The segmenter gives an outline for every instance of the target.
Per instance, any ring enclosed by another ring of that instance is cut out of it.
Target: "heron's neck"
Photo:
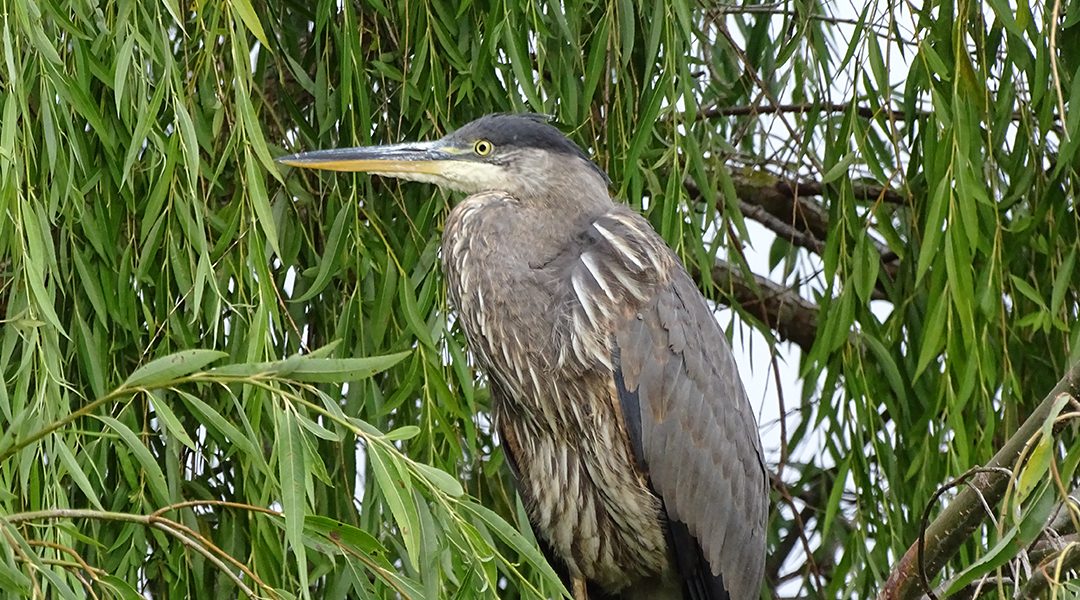
[[[564,228],[577,217],[595,216],[609,211],[614,205],[608,189],[608,182],[596,168],[584,161],[573,161],[568,164],[561,165],[537,177],[538,184],[516,192],[525,205],[536,210],[546,221]]]

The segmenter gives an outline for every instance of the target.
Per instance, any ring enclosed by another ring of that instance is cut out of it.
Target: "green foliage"
[[[803,394],[784,405],[802,416],[784,437],[773,513],[769,586],[816,597],[871,598],[921,530],[918,514],[948,502],[940,487],[990,458],[1080,354],[1077,187],[1080,164],[1080,4],[874,3],[847,17],[829,3],[760,4],[735,9],[691,1],[430,2],[232,0],[228,2],[0,0],[0,588],[36,597],[214,597],[253,593],[265,597],[548,598],[564,593],[536,548],[491,429],[485,383],[471,368],[437,270],[439,230],[448,199],[432,188],[360,176],[285,173],[271,159],[288,151],[435,137],[489,111],[549,112],[613,177],[613,191],[641,210],[699,276],[707,296],[728,304],[738,291],[709,276],[730,260],[745,274],[741,243],[769,252],[774,282],[816,304],[814,334],[800,360]],[[1039,434],[997,524],[978,530],[946,570],[946,589],[1009,573],[1019,553],[1038,544],[1044,518],[1076,481],[1070,409],[1060,408],[1062,423]],[[786,324],[748,304],[735,310],[773,345]],[[764,223],[777,237],[751,238],[750,219]],[[746,377],[770,376],[756,364]]]

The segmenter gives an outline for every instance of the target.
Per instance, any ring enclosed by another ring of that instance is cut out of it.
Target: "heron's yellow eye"
[[[482,157],[487,156],[493,151],[493,144],[489,141],[485,139],[482,139],[475,142],[474,147],[474,151],[477,155]]]

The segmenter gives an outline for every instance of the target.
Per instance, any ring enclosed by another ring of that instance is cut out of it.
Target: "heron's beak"
[[[459,151],[441,141],[386,145],[313,151],[285,156],[275,159],[282,164],[302,168],[351,172],[368,172],[411,179],[410,175],[443,176],[454,163],[460,162]]]

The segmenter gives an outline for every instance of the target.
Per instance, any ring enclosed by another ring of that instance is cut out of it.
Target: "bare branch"
[[[782,238],[797,246],[805,248],[821,256],[824,250],[824,242],[808,233],[804,233],[766,211],[762,206],[752,205],[744,201],[740,201],[740,210],[744,215],[760,223]]]
[[[802,114],[811,112],[830,113],[843,113],[852,109],[852,103],[808,103],[797,103],[731,106],[727,107],[712,107],[697,112],[698,120],[737,116],[754,116],[778,114]],[[878,107],[855,105],[854,110],[858,116],[865,119],[872,119],[882,116],[891,121],[904,121],[905,113],[902,109],[884,106]],[[916,110],[912,115],[918,119],[926,119],[932,116],[934,112],[927,110]],[[1014,111],[1011,118],[1014,121],[1021,121],[1032,116],[1020,111]],[[1050,116],[1056,122],[1060,121],[1059,114],[1063,114],[1059,106],[1059,112]]]
[[[733,172],[731,176],[739,202],[740,211],[745,217],[755,220],[781,238],[796,246],[819,255],[823,253],[828,232],[828,219],[825,209],[817,202],[807,197],[823,195],[825,186],[817,182],[803,182],[780,179],[767,172],[757,171],[751,173]],[[894,190],[857,183],[852,183],[856,196],[899,203],[903,200],[901,194]],[[893,278],[899,267],[897,255],[885,245],[872,239],[882,264],[881,278]],[[685,179],[684,187],[695,202],[704,202],[705,198],[700,189],[691,179]],[[874,292],[875,298],[884,299],[888,297],[883,282],[879,280]]]
[[[730,304],[728,298],[750,314],[759,319],[778,334],[780,338],[798,344],[804,352],[809,351],[816,336],[819,310],[817,306],[799,296],[796,291],[783,287],[763,277],[752,273],[752,281],[745,277],[736,267],[724,261],[716,260],[711,271],[713,283],[723,294],[719,301]],[[695,279],[701,281],[700,273],[695,273]]]
[[[797,193],[793,193],[788,183],[764,173],[745,174],[733,172],[732,177],[737,197],[748,208],[743,211],[745,215],[758,221],[757,215],[766,214],[773,217],[772,223],[781,223],[785,228],[773,230],[780,237],[813,251],[821,245],[828,232],[827,216],[824,209],[814,203],[801,199]],[[686,179],[683,186],[695,202],[705,202],[705,196],[692,180]],[[747,210],[756,210],[763,211],[753,214],[747,214]],[[770,224],[762,221],[762,224],[773,229]],[[802,234],[809,237],[796,236],[796,232]]]
[[[758,170],[753,172],[732,171],[731,177],[743,214],[760,222],[782,238],[819,254],[828,233],[828,216],[825,208],[819,203],[807,199],[824,194],[826,186],[820,182],[789,180],[778,177],[768,172]],[[858,198],[869,200],[879,200],[892,204],[900,204],[905,201],[900,192],[879,186],[874,186],[859,182],[852,182],[853,193]],[[704,202],[704,196],[698,186],[691,179],[685,179],[684,187],[694,201]],[[878,247],[884,261],[888,262],[896,257],[888,248]],[[774,219],[764,219],[765,213]]]
[[[842,113],[852,109],[852,105],[848,103],[793,103],[791,104],[765,105],[756,106],[751,105],[711,108],[698,113],[699,119],[705,119],[728,116],[743,116],[788,113],[801,114],[809,112]],[[893,109],[886,107],[875,108],[866,106],[855,106],[856,113],[863,118],[872,119],[881,114],[891,120],[896,113]],[[926,116],[930,113],[918,112],[919,117]],[[901,112],[899,116],[903,116]]]
[[[859,199],[869,201],[881,201],[891,204],[901,204],[905,202],[905,197],[900,191],[859,181],[851,181],[853,195]],[[822,196],[827,186],[817,181],[791,181],[781,180],[781,184],[786,187],[790,194],[801,197]]]

